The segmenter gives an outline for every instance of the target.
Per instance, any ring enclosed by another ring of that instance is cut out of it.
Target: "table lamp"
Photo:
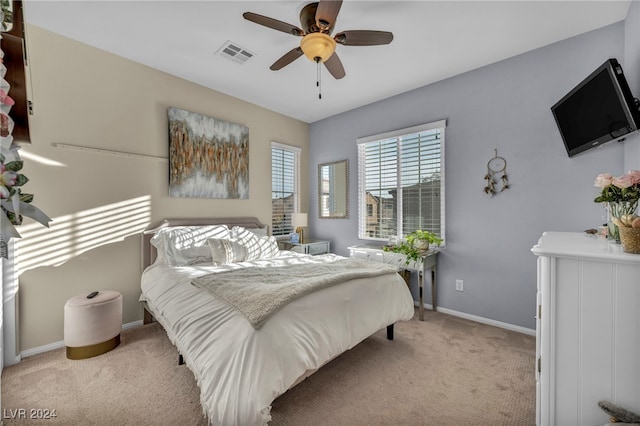
[[[307,227],[307,213],[293,213],[291,219],[291,225],[295,228],[295,232],[300,235],[300,244],[304,243],[303,238],[303,227]]]

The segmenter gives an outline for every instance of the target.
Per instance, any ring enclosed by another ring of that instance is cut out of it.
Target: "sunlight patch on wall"
[[[2,276],[3,302],[5,304],[13,299],[14,296],[17,291],[18,283],[17,276],[15,273],[15,263],[7,259],[1,259],[2,263]],[[8,247],[9,259],[15,252],[15,237],[8,242]]]
[[[25,158],[28,160],[34,161],[37,163],[43,164],[46,166],[63,167],[67,167],[67,165],[58,161],[36,154],[29,152],[22,149],[20,151],[20,157]]]
[[[59,167],[67,167],[66,164],[44,157],[30,152],[22,148],[20,151],[20,156],[25,159],[26,159],[40,163],[44,165]]]
[[[89,250],[108,244],[120,241],[129,236],[141,233],[150,223],[151,213],[151,197],[147,195],[63,216],[53,218],[49,228],[44,228],[36,223],[18,227],[22,238],[15,239],[15,272],[19,275],[28,270],[44,266],[57,266]]]

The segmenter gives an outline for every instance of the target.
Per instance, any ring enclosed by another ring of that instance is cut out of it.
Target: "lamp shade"
[[[332,56],[335,50],[336,46],[335,40],[326,34],[318,32],[316,33],[312,33],[305,35],[301,41],[300,47],[304,53],[310,60],[315,62],[316,58],[320,58],[320,62],[324,62]]]
[[[293,213],[291,217],[291,223],[293,228],[304,227],[308,226],[307,225],[307,213]]]

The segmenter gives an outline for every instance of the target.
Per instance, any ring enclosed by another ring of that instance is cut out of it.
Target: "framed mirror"
[[[348,218],[348,160],[335,161],[337,162],[318,164],[318,194],[319,218]]]

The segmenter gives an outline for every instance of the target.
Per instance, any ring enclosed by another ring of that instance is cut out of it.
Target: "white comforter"
[[[141,301],[145,301],[156,318],[164,328],[194,374],[201,391],[201,403],[211,425],[265,425],[270,419],[271,402],[307,373],[311,372],[380,329],[399,320],[409,320],[413,315],[413,301],[405,283],[397,274],[365,279],[356,279],[321,290],[296,300],[271,317],[259,330],[255,330],[243,316],[204,290],[196,287],[190,283],[194,277],[238,267],[265,267],[310,261],[312,257],[283,251],[279,257],[245,262],[217,267],[211,266],[172,267],[156,263],[143,272]],[[313,260],[334,261],[342,257],[334,255],[315,256]]]

